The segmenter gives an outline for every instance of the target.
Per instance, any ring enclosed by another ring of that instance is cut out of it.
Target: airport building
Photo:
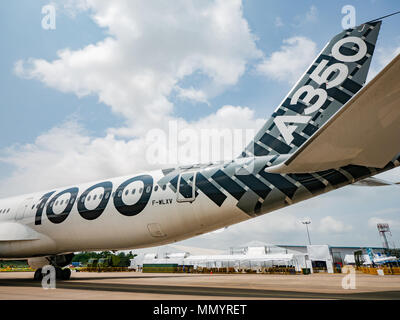
[[[306,246],[259,244],[235,248],[231,248],[226,252],[215,250],[185,247],[171,245],[164,247],[156,252],[140,254],[131,260],[131,268],[140,271],[146,272],[150,270],[154,270],[158,272],[175,268],[180,268],[183,272],[187,271],[209,269],[207,270],[224,268],[237,272],[246,270],[250,270],[258,272],[266,269],[277,268],[289,268],[296,272],[300,272],[307,268],[311,272],[326,272],[330,273],[339,272],[342,266],[348,264],[354,264],[354,252],[364,249],[360,247],[332,247],[328,245],[316,245]],[[376,253],[383,253],[384,248],[370,248]]]

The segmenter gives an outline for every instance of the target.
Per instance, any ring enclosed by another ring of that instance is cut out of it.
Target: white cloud
[[[375,212],[372,214],[381,215],[396,214],[397,216],[400,212],[400,208],[384,208],[386,209],[382,209]]]
[[[318,21],[318,10],[316,6],[315,5],[311,5],[307,11],[306,13],[301,13],[295,16],[294,18],[294,22],[292,23],[292,27],[297,28],[298,28],[306,24],[309,24],[314,23]]]
[[[1,162],[10,164],[16,168],[9,177],[2,179],[0,186],[1,194],[6,195],[30,192],[100,179],[131,172],[135,169],[146,167],[145,159],[138,157],[138,151],[145,147],[143,140],[133,140],[126,142],[122,140],[117,140],[111,135],[101,138],[90,137],[76,121],[70,120],[60,126],[56,127],[41,135],[31,144],[13,146],[2,152]]]
[[[394,229],[399,230],[400,228],[400,221],[396,220],[383,218],[379,217],[372,217],[368,219],[368,226],[371,228],[377,229],[377,224],[380,223],[387,223],[391,229]]]
[[[326,216],[320,220],[318,228],[318,231],[322,233],[343,233],[352,230],[352,226],[348,224],[342,222],[330,216]]]
[[[400,46],[396,46],[398,47],[384,48],[376,48],[375,51],[373,61],[369,72],[368,77],[366,82],[368,82],[372,79],[385,67],[399,54],[400,54]]]
[[[241,0],[224,1],[220,0],[191,1],[179,0],[170,3],[165,1],[137,2],[126,0],[117,1],[89,0],[70,0],[59,4],[71,17],[86,10],[98,26],[105,29],[109,36],[103,40],[78,50],[62,49],[57,52],[58,58],[52,61],[34,58],[16,61],[14,71],[20,77],[39,80],[48,86],[63,92],[70,92],[80,97],[95,95],[115,113],[122,115],[126,121],[123,127],[109,128],[105,137],[91,137],[75,120],[70,120],[41,135],[31,144],[14,146],[4,151],[0,160],[16,167],[9,177],[1,181],[0,188],[4,195],[105,178],[159,167],[147,161],[144,154],[148,144],[146,133],[155,128],[169,135],[168,124],[172,121],[178,122],[180,131],[189,127],[196,132],[206,128],[251,129],[261,126],[263,120],[255,119],[253,111],[244,107],[225,106],[205,118],[190,122],[173,116],[173,102],[171,98],[175,92],[176,98],[208,103],[208,98],[235,84],[245,71],[248,63],[262,56],[255,43],[255,38],[243,16]],[[206,80],[184,87],[186,78],[199,73]],[[233,154],[233,145],[226,145],[229,153]],[[198,162],[191,154],[193,162]]]
[[[262,63],[258,65],[257,69],[260,73],[265,75],[274,80],[287,82],[290,84],[294,84],[305,71],[308,66],[310,65],[317,54],[317,48],[315,43],[310,39],[303,37],[294,37],[283,40],[283,44],[279,51],[274,52],[268,57],[264,59]]]
[[[200,90],[197,90],[192,87],[185,89],[183,89],[179,87],[176,88],[178,95],[178,97],[183,100],[190,100],[196,102],[200,102],[208,104],[210,103],[207,100],[207,96],[204,91]]]
[[[275,18],[275,26],[278,27],[283,27],[284,25],[283,20],[282,22],[281,16],[280,18],[279,16]]]
[[[99,138],[90,136],[76,120],[72,119],[56,127],[41,135],[31,144],[13,146],[3,150],[0,161],[16,167],[10,176],[1,180],[0,185],[0,192],[3,196],[35,191],[96,180],[116,176],[125,175],[177,164],[169,162],[164,163],[152,162],[146,156],[146,151],[150,146],[150,142],[146,140],[146,135],[132,139],[121,139],[110,132],[104,137]],[[224,106],[216,112],[196,121],[188,122],[183,119],[170,119],[177,122],[179,131],[190,128],[190,133],[199,137],[202,130],[215,129],[219,132],[236,130],[257,129],[264,123],[264,119],[255,119],[253,111],[246,107]],[[198,163],[201,149],[200,144],[201,140],[197,140],[191,147],[199,152],[183,156],[185,141],[175,145],[164,145],[167,151],[177,154],[176,160],[181,163],[187,161],[191,163]],[[222,140],[221,147],[223,151],[211,154],[220,158],[225,154],[230,155],[229,159],[238,155],[253,136],[252,134],[241,146],[233,145],[231,141]],[[171,132],[160,130],[164,132],[167,143]]]
[[[48,86],[64,92],[71,92],[80,97],[94,94],[98,96],[100,101],[111,107],[113,111],[124,116],[132,129],[138,134],[145,133],[149,126],[158,126],[173,109],[173,105],[168,97],[181,80],[197,72],[210,79],[204,88],[182,88],[183,95],[187,98],[206,100],[208,95],[214,95],[227,86],[234,85],[245,71],[247,62],[261,57],[261,52],[256,48],[255,40],[243,15],[240,0],[224,1],[220,0],[198,1],[177,0],[172,3],[163,1],[122,1],[114,2],[97,0],[75,1],[69,2],[68,9],[72,5],[80,10],[90,9],[94,21],[100,26],[107,29],[110,36],[95,44],[91,44],[79,50],[62,49],[58,53],[58,59],[51,61],[40,59],[31,59],[18,61],[15,66],[15,73],[22,77],[38,79]]]
[[[318,13],[318,8],[317,10],[316,6],[312,5],[309,9],[307,13],[306,14],[305,18],[307,22],[313,22],[317,21]]]

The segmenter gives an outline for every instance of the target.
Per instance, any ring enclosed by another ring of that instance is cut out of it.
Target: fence
[[[378,270],[382,270],[385,275],[400,275],[400,267],[385,267],[387,266],[379,268],[373,267],[358,267],[357,270],[367,274],[378,275]]]
[[[132,271],[132,269],[130,269],[127,267],[82,267],[80,268],[79,268],[74,269],[78,272],[123,272]]]
[[[32,272],[36,270],[29,268],[31,267],[7,267],[3,268],[0,268],[0,272]]]

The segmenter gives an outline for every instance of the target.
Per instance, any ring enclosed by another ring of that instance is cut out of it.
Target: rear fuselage
[[[256,157],[239,159],[225,163],[155,171],[63,188],[54,189],[44,192],[0,200],[0,228],[19,228],[14,238],[0,239],[0,258],[20,258],[52,255],[78,251],[131,249],[170,243],[205,233],[249,219],[338,188],[397,166],[398,156],[383,169],[376,169],[350,165],[339,169],[307,174],[277,174],[264,172],[271,157]],[[20,225],[26,229],[19,231]]]

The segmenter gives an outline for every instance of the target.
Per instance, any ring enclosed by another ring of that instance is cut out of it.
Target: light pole
[[[306,225],[307,233],[308,237],[309,245],[311,245],[311,242],[309,232],[308,225],[311,224],[311,219],[309,218],[303,218],[305,219],[301,220],[301,223],[305,225]]]

